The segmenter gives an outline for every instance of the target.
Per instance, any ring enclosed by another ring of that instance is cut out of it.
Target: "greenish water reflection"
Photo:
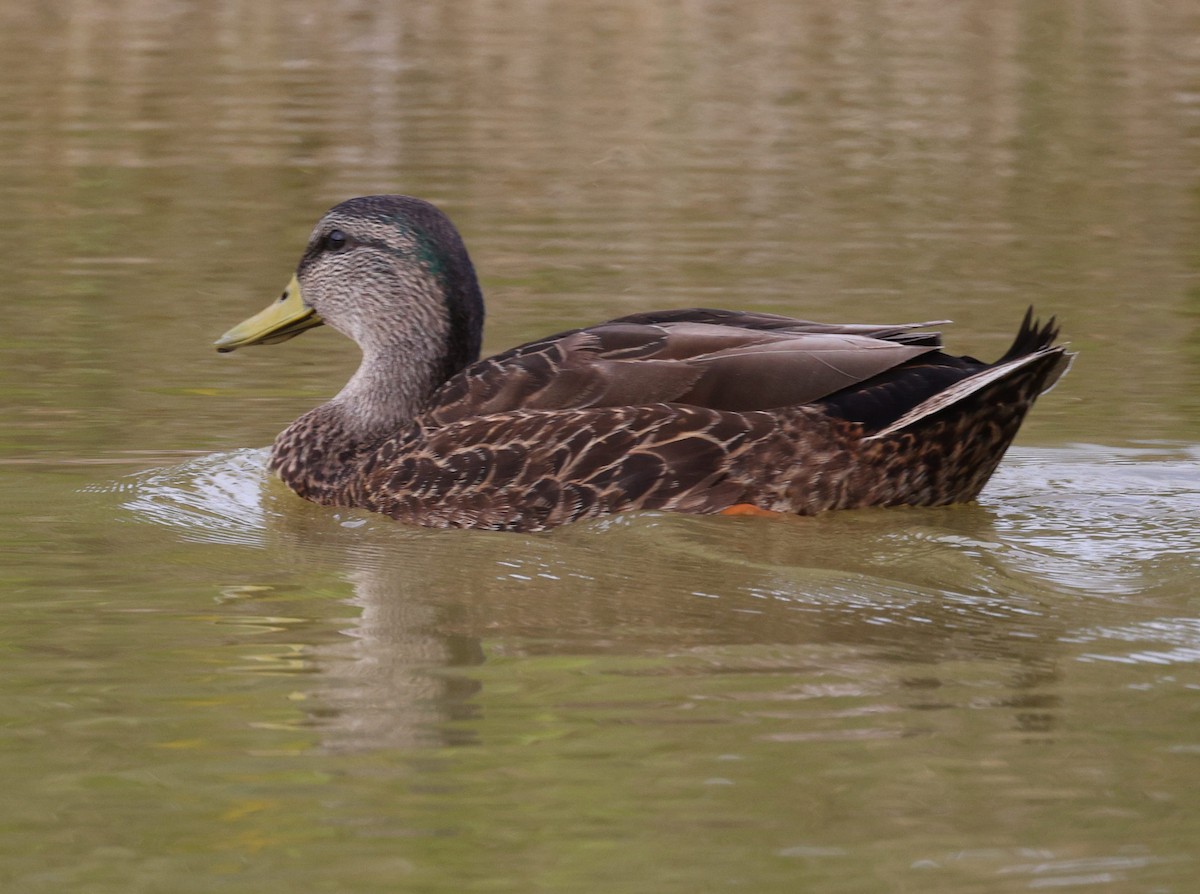
[[[1200,496],[1196,150],[1200,142],[1200,12],[1189,2],[1068,4],[916,3],[485,4],[169,3],[7,5],[0,13],[0,195],[11,225],[0,245],[4,500],[0,505],[0,767],[8,803],[0,822],[0,887],[15,891],[842,891],[1191,890],[1200,825],[1198,759]],[[400,190],[438,200],[463,228],[489,297],[488,349],[611,315],[677,305],[728,305],[838,320],[956,319],[948,344],[984,357],[1002,352],[1027,303],[1060,317],[1080,361],[1043,401],[979,505],[942,510],[866,512],[783,522],[646,516],[611,519],[536,537],[406,530],[381,519],[306,506],[262,479],[262,447],[286,422],[336,389],[357,358],[328,331],[273,349],[218,358],[210,341],[284,284],[314,217],[347,195]]]

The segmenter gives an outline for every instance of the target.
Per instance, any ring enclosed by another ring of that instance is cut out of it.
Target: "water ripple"
[[[242,449],[234,452],[211,454],[171,467],[146,471],[117,482],[112,489],[129,496],[121,505],[139,520],[175,529],[184,540],[262,547],[267,525],[267,512],[263,498],[264,473],[268,453],[266,449]]]
[[[1051,449],[1014,449],[980,501],[997,513],[995,528],[1018,561],[1046,579],[1070,589],[1114,595],[1136,595],[1200,568],[1200,452],[1193,446],[1122,449],[1093,446]]]

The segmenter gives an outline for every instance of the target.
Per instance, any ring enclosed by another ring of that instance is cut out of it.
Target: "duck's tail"
[[[1051,388],[1068,369],[1074,357],[1063,345],[1054,343],[1059,331],[1053,318],[1043,325],[1036,320],[1030,307],[1011,347],[997,362],[935,394],[868,438],[875,461],[886,465],[884,478],[898,495],[894,502],[924,505],[937,505],[974,499],[995,470],[1037,397]]]
[[[1054,317],[1043,325],[1033,318],[1033,308],[1029,307],[1013,344],[999,360],[985,369],[954,384],[924,401],[884,428],[870,436],[868,440],[879,440],[911,428],[942,414],[951,412],[955,415],[969,414],[972,407],[985,409],[996,406],[988,397],[998,397],[997,392],[1007,393],[1015,390],[1021,394],[1024,405],[1023,416],[1037,396],[1049,390],[1068,369],[1075,355],[1066,350],[1066,346],[1054,344],[1059,331]]]

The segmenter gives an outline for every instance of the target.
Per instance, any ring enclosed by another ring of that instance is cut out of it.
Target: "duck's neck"
[[[398,343],[383,347],[365,347],[359,368],[343,388],[327,405],[343,419],[346,432],[359,444],[374,444],[405,426],[422,411],[432,394],[443,383],[443,373],[439,357],[429,352],[429,342],[411,344]]]

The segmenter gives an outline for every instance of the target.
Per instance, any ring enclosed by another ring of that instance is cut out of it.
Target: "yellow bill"
[[[293,276],[280,298],[258,313],[229,330],[214,343],[218,352],[229,352],[243,346],[259,344],[275,344],[291,338],[306,330],[324,324],[322,318],[304,302],[297,278]]]

